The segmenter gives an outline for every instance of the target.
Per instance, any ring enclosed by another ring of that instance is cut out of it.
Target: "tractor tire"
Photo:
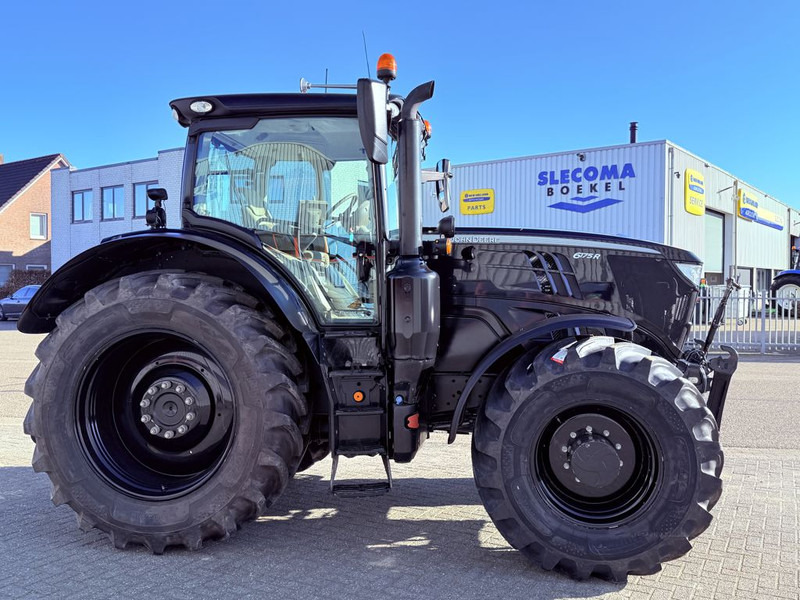
[[[773,298],[772,303],[773,307],[782,315],[797,315],[798,303],[800,300],[800,275],[784,275],[774,280],[770,289],[770,294]]]
[[[86,531],[94,527],[106,532],[116,548],[139,543],[159,555],[170,545],[199,549],[205,540],[229,537],[244,521],[255,518],[280,495],[295,472],[303,450],[303,429],[307,423],[308,406],[298,384],[303,382],[303,370],[290,335],[270,311],[238,287],[204,274],[151,271],[119,278],[96,287],[58,317],[56,329],[37,347],[40,363],[27,382],[25,391],[34,401],[25,423],[26,433],[35,439],[33,470],[47,473],[52,483],[52,501],[57,505],[67,503],[77,514],[79,526]]]
[[[503,537],[535,564],[547,570],[558,569],[579,580],[594,576],[621,582],[630,574],[650,574],[660,570],[661,562],[683,556],[691,547],[689,540],[703,532],[713,520],[709,512],[720,497],[723,454],[718,439],[718,426],[697,390],[674,365],[638,345],[597,336],[580,342],[562,340],[541,351],[524,355],[499,377],[477,419],[473,440],[473,472],[484,506]]]

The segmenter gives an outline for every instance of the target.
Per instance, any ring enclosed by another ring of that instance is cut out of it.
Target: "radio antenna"
[[[366,31],[362,30],[362,35],[364,48],[365,58],[367,70],[367,78],[370,78],[370,64],[368,56],[367,45],[366,39],[365,32]]]

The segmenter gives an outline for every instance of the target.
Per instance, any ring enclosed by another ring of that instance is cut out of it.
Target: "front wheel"
[[[628,574],[647,574],[660,570],[660,563],[684,555],[691,547],[689,541],[706,529],[712,520],[709,511],[720,497],[723,456],[718,440],[717,425],[696,388],[671,363],[634,344],[598,337],[570,344],[563,341],[538,353],[524,355],[496,384],[476,423],[473,445],[473,469],[479,492],[489,515],[509,543],[545,569],[560,568],[579,580],[594,575],[613,580],[624,580]]]
[[[800,302],[800,275],[784,275],[772,282],[770,291],[771,293],[773,306],[784,315],[797,315],[798,302]]]
[[[52,501],[67,504],[76,512],[82,529],[96,527],[107,533],[117,548],[138,542],[159,553],[172,544],[198,549],[205,539],[227,537],[244,521],[255,517],[281,493],[298,466],[303,446],[301,429],[307,421],[307,404],[297,385],[303,373],[290,336],[270,312],[242,290],[213,277],[198,274],[147,272],[103,283],[57,318],[57,327],[36,349],[41,362],[29,379],[25,392],[34,399],[24,427],[36,442],[33,469],[46,472],[53,483]]]

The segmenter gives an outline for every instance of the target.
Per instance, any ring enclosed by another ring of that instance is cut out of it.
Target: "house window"
[[[102,220],[118,220],[124,218],[124,201],[123,186],[110,187],[102,188]]]
[[[29,264],[30,265],[26,265],[26,270],[29,271],[43,271],[47,270],[47,265],[43,265]]]
[[[30,213],[30,239],[47,240],[47,214],[41,213]]]
[[[5,285],[14,269],[14,264],[0,264],[0,286]]]
[[[89,190],[73,192],[73,214],[72,223],[90,222],[92,219],[93,192]]]
[[[158,182],[134,183],[134,218],[142,218],[146,216],[146,211],[153,207],[153,202],[147,198],[147,190],[158,186]]]

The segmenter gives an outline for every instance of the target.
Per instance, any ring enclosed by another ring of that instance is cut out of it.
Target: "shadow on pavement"
[[[0,581],[13,596],[29,593],[108,597],[113,595],[134,596],[138,590],[151,593],[162,588],[171,598],[200,597],[374,598],[379,596],[447,598],[582,598],[620,591],[624,586],[594,579],[583,583],[529,565],[522,555],[508,546],[487,518],[471,478],[401,478],[389,495],[370,498],[342,499],[328,493],[328,481],[319,475],[299,474],[281,498],[255,522],[249,523],[228,541],[210,542],[197,552],[172,547],[162,556],[155,556],[138,546],[119,552],[97,529],[85,534],[76,527],[74,514],[66,507],[54,507],[49,500],[49,481],[24,467],[0,468],[0,521],[5,534],[0,537],[0,553],[5,559],[0,571]],[[41,565],[52,577],[31,570],[32,565]]]

